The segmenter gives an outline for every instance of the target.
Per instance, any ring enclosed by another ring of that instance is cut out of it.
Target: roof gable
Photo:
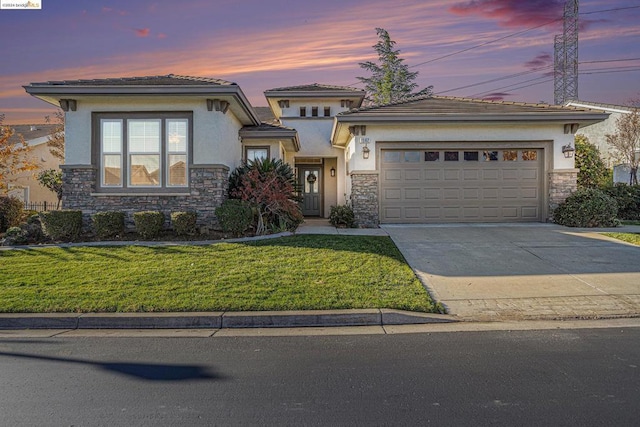
[[[316,83],[303,85],[293,86],[276,88],[265,91],[265,93],[270,92],[318,92],[329,91],[333,92],[337,91],[350,92],[358,91],[364,94],[364,90],[356,88],[345,86],[328,85]]]
[[[168,75],[153,76],[131,77],[108,78],[100,79],[66,80],[60,81],[51,81],[39,83],[31,83],[31,86],[204,86],[225,86],[236,85],[235,83],[219,79],[168,74]]]

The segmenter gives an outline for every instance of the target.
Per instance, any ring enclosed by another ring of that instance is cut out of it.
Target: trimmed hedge
[[[136,231],[141,238],[148,239],[158,237],[163,229],[165,219],[163,213],[158,211],[145,211],[141,212],[135,212],[133,215],[135,227]]]
[[[616,201],[601,190],[588,188],[576,191],[554,210],[553,215],[554,222],[561,225],[572,227],[614,227],[620,224],[617,218],[618,208]]]
[[[602,188],[603,191],[617,202],[618,208],[618,218],[624,220],[640,220],[640,185],[616,184],[615,185]]]
[[[23,212],[23,202],[18,198],[11,196],[2,196],[0,199],[0,232],[5,232],[9,228],[14,227],[19,225]]]
[[[77,240],[81,233],[82,229],[82,212],[75,210],[60,210],[54,211],[41,212],[39,215],[41,220],[43,232],[53,240]]]
[[[215,210],[215,214],[219,221],[223,232],[230,233],[235,236],[239,236],[245,233],[253,223],[253,211],[249,203],[236,199],[228,199],[222,203],[222,205]]]
[[[115,211],[107,211],[103,212],[99,212],[93,215],[92,216],[94,230],[99,238],[109,238],[123,235],[125,228],[125,215],[123,212]]]
[[[351,228],[355,227],[355,219],[353,209],[348,205],[339,205],[335,206],[331,206],[330,211],[329,220],[330,224],[336,227],[342,227]]]
[[[182,236],[188,236],[195,235],[197,231],[196,227],[197,213],[195,212],[172,212],[171,215],[171,220],[173,227],[176,234]]]

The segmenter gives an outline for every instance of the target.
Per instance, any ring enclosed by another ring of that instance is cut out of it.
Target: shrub
[[[604,187],[602,190],[616,201],[618,206],[618,218],[625,220],[640,220],[640,185],[614,184],[616,185]]]
[[[45,235],[42,229],[42,225],[39,214],[36,213],[29,216],[26,220],[27,221],[20,226],[27,234],[27,238],[29,242],[33,243],[42,242],[47,240]]]
[[[138,234],[141,238],[148,239],[157,237],[161,232],[163,228],[165,219],[163,213],[158,211],[144,211],[142,212],[137,212],[133,214],[135,227]]]
[[[575,167],[579,170],[577,180],[578,188],[596,188],[607,183],[609,176],[608,170],[602,158],[599,150],[596,145],[592,144],[586,136],[582,135],[575,135]]]
[[[554,222],[563,225],[571,227],[614,227],[620,224],[617,218],[618,209],[616,201],[599,189],[580,189],[570,196],[554,210],[553,215]]]
[[[94,230],[99,238],[109,238],[123,235],[125,228],[125,222],[124,224],[125,215],[123,212],[115,211],[107,211],[103,212],[99,212],[93,215],[92,216]]]
[[[19,227],[10,227],[6,232],[4,240],[2,241],[2,245],[9,246],[19,245],[23,245],[28,243],[28,235],[26,231]]]
[[[42,212],[39,214],[41,219],[43,232],[53,240],[75,240],[80,236],[82,228],[82,212],[75,210],[60,210],[56,211],[52,211]]]
[[[348,205],[339,205],[335,206],[331,206],[330,212],[329,219],[330,224],[336,227],[342,227],[353,228],[355,225],[355,219],[353,209]]]
[[[219,221],[221,227],[224,232],[237,236],[244,234],[253,223],[253,212],[249,204],[241,200],[233,199],[228,199],[222,203],[222,205],[215,210],[215,214]]]
[[[259,159],[242,165],[232,172],[229,179],[229,194],[230,198],[243,200],[250,203],[257,211],[256,234],[264,234],[266,230],[281,229],[295,230],[303,220],[302,212],[298,204],[299,198],[296,193],[297,186],[294,173],[290,166],[280,160],[266,159]]]
[[[23,211],[23,202],[18,198],[11,196],[2,196],[0,199],[0,232],[5,232],[9,227],[19,226]]]
[[[171,215],[171,219],[175,233],[181,236],[188,236],[196,234],[196,224],[197,216],[196,212],[172,212]]]

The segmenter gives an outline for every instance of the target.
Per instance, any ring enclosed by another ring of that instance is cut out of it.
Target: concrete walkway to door
[[[640,232],[640,226],[627,226],[609,230],[576,229],[541,223],[540,224],[384,225],[380,227],[389,234],[408,262],[436,300],[442,302],[451,314],[463,319],[476,320],[597,318],[623,316],[640,316],[640,247],[624,243],[597,233],[604,231]]]

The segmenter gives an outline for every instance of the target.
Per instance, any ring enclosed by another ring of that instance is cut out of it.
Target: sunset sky
[[[518,101],[553,103],[553,37],[562,31],[563,0],[273,0],[42,0],[42,10],[0,10],[1,65],[0,70],[0,112],[6,115],[5,124],[41,123],[55,108],[27,95],[21,86],[40,81],[173,74],[214,77],[237,82],[255,107],[267,105],[262,91],[281,86],[315,83],[358,86],[356,76],[367,76],[357,63],[375,59],[376,26],[389,31],[407,64],[420,73],[416,81],[421,88],[432,84],[436,94]],[[579,98],[586,101],[625,104],[632,98],[640,98],[640,5],[638,0],[581,0]]]

